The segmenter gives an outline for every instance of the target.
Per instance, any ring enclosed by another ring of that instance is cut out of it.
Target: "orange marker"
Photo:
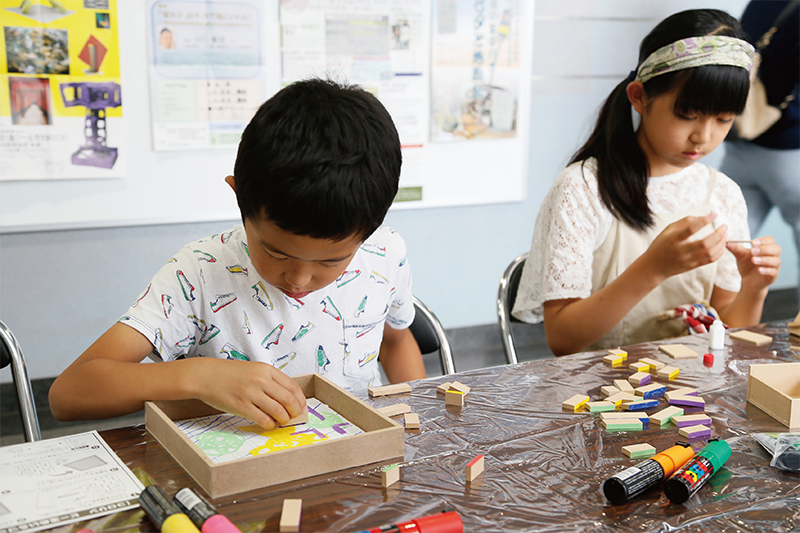
[[[608,500],[615,505],[623,504],[644,491],[669,477],[694,457],[695,452],[687,443],[679,443],[674,446],[648,459],[613,476],[603,483],[603,491]]]

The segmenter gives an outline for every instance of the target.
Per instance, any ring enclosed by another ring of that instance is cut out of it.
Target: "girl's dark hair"
[[[645,154],[639,144],[633,124],[631,106],[627,96],[628,78],[614,88],[601,108],[595,128],[588,140],[573,156],[570,163],[580,162],[592,157],[596,157],[598,169],[597,175],[600,197],[605,206],[619,219],[640,231],[653,225],[653,215],[646,196],[649,168]],[[728,113],[741,114],[744,108],[749,87],[749,72],[743,68],[723,65],[708,65],[659,75],[643,84],[645,95],[650,99],[674,90],[678,91],[673,110],[680,115],[692,114],[713,115]],[[655,27],[641,43],[637,68],[656,50],[683,38],[712,35],[723,35],[746,40],[746,36],[737,20],[723,11],[710,9],[684,11],[670,16]]]

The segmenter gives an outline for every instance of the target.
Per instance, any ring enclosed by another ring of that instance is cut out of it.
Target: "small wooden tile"
[[[451,389],[446,392],[445,397],[446,401],[446,405],[457,406],[464,406],[464,399],[465,395],[461,392]]]
[[[387,395],[399,394],[411,392],[412,388],[410,384],[406,383],[400,383],[377,387],[372,387],[368,388],[369,397],[377,397]]]
[[[680,428],[681,427],[700,425],[712,426],[713,422],[711,418],[704,414],[696,414],[692,415],[672,416],[672,423]]]
[[[292,426],[304,423],[307,423],[308,419],[308,409],[306,408],[302,414],[288,421],[285,425],[280,427],[285,427]]]
[[[410,406],[404,403],[398,403],[396,404],[389,405],[377,409],[377,411],[386,416],[392,417],[407,413],[410,413],[411,409]]]
[[[606,398],[605,401],[612,403],[618,406],[625,400],[637,401],[639,399],[635,395],[625,392],[618,391],[617,394],[615,394]]]
[[[615,386],[611,385],[601,386],[601,394],[605,397],[613,396],[614,395],[620,392],[622,392]]]
[[[698,396],[671,396],[669,400],[668,400],[671,405],[677,405],[689,407],[700,408],[705,408],[705,403],[704,399]]]
[[[466,395],[470,392],[471,388],[468,386],[457,381],[455,381],[450,385],[450,389],[456,390],[463,393],[465,395]]]
[[[634,388],[627,380],[621,379],[614,380],[614,385],[622,391],[624,392],[628,392],[632,394],[634,393]]]
[[[661,379],[673,380],[677,378],[679,374],[679,368],[671,366],[664,366],[663,368],[659,369],[657,373],[657,377]]]
[[[666,392],[666,386],[656,383],[652,383],[647,385],[640,387],[635,390],[636,395],[640,396],[644,399],[651,399],[663,397]]]
[[[632,411],[636,411],[649,409],[655,407],[659,405],[659,400],[641,400],[641,401],[629,403],[622,403],[622,410]]]
[[[682,408],[675,406],[670,406],[650,416],[650,421],[662,426],[666,425],[670,423],[673,417],[680,416],[684,415],[684,410]]]
[[[624,360],[622,356],[609,354],[604,357],[603,360],[605,363],[610,364],[615,367],[622,365]]]
[[[589,396],[585,395],[578,394],[570,398],[562,403],[562,409],[574,412],[578,412],[590,400]]]
[[[770,344],[773,341],[772,337],[744,330],[729,333],[730,338],[738,340],[759,346]]]
[[[279,528],[280,532],[295,532],[299,531],[302,507],[302,499],[284,499]]]
[[[599,401],[595,402],[589,402],[586,404],[588,408],[589,412],[595,412],[614,411],[616,408],[616,404],[608,401]]]
[[[608,355],[616,356],[620,357],[624,360],[627,360],[628,353],[625,351],[618,348],[619,349],[610,349],[607,351]]]
[[[629,366],[630,369],[636,372],[649,372],[650,368],[650,365],[646,363],[639,361],[637,362],[631,363]]]
[[[649,415],[644,412],[604,412],[600,414],[602,420],[632,419],[640,420],[645,423],[649,422]]]
[[[400,477],[400,464],[393,464],[382,469],[381,474],[383,487],[388,487],[399,481]]]
[[[681,344],[671,344],[667,345],[658,345],[659,350],[673,358],[678,359],[693,358],[698,356],[698,354],[689,348]]]
[[[699,438],[710,437],[712,433],[712,429],[710,427],[703,425],[697,425],[693,426],[681,427],[679,430],[679,434],[689,439],[695,439]]]
[[[668,391],[665,395],[667,400],[675,396],[697,396],[698,394],[697,390],[689,387],[682,387],[678,388]]]
[[[470,482],[472,481],[484,472],[484,455],[478,455],[467,464],[466,469],[466,481]]]
[[[666,366],[666,363],[650,358],[646,357],[641,359],[638,361],[649,364],[651,368],[651,373],[657,372]]]
[[[639,387],[650,383],[651,377],[649,373],[645,372],[636,372],[628,378],[629,383],[634,386]]]
[[[635,419],[611,419],[602,421],[604,428],[608,431],[643,431],[643,424],[641,420]]]
[[[437,386],[436,391],[441,394],[445,394],[452,384],[451,382],[446,382]]]
[[[651,457],[656,454],[656,449],[652,445],[646,443],[624,446],[622,448],[622,453],[632,459],[645,458]]]
[[[405,413],[404,416],[404,424],[406,429],[420,429],[419,415],[415,413]]]

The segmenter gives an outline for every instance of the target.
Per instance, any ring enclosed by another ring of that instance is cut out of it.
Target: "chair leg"
[[[0,336],[10,352],[12,373],[18,396],[23,426],[27,442],[41,441],[41,434],[31,386],[22,352],[16,339],[9,329],[0,321]]]

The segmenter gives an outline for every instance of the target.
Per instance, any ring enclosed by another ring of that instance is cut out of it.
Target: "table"
[[[549,531],[787,531],[800,527],[800,476],[769,467],[769,456],[750,435],[757,432],[783,432],[787,428],[745,401],[749,363],[795,362],[789,347],[787,323],[777,322],[748,329],[774,337],[772,345],[758,347],[726,338],[725,352],[716,352],[713,366],[703,366],[707,336],[686,337],[680,341],[701,354],[698,359],[673,361],[680,369],[679,377],[669,385],[696,387],[706,400],[706,413],[713,418],[713,436],[725,439],[734,450],[724,469],[684,505],[671,505],[660,488],[648,491],[624,506],[613,506],[602,496],[601,485],[606,478],[637,462],[622,456],[621,446],[646,441],[661,451],[682,440],[674,426],[664,429],[653,427],[641,432],[607,433],[596,414],[562,412],[561,402],[579,392],[600,400],[600,386],[630,375],[627,365],[643,356],[668,361],[653,342],[630,347],[626,366],[613,368],[602,362],[602,351],[482,369],[413,382],[413,393],[365,400],[379,407],[399,402],[408,403],[421,419],[421,431],[407,430],[401,481],[390,488],[381,488],[380,465],[372,465],[215,500],[212,504],[245,532],[277,531],[283,498],[303,498],[301,531],[356,531],[452,509],[460,513],[468,532]],[[171,495],[184,486],[202,490],[141,425],[100,432],[129,467],[142,469]],[[140,510],[124,512],[78,525],[106,532],[153,531],[153,526]],[[434,387],[453,377],[472,388],[463,408],[447,406]],[[485,454],[486,472],[473,483],[465,483],[465,466],[476,454]],[[77,531],[75,524],[56,531]],[[692,447],[698,451],[706,441],[697,441]]]

